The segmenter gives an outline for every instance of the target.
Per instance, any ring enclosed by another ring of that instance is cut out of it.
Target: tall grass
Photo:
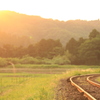
[[[32,75],[29,77],[4,77],[1,79],[0,80],[1,80],[0,85],[0,100],[51,100],[54,98],[53,95],[54,97],[53,93],[54,95],[53,87],[55,86],[51,87],[51,85],[55,85],[53,84],[54,80],[53,82],[54,78],[53,75],[48,75],[42,74],[44,75],[39,74],[41,75],[37,74],[39,75]]]
[[[100,73],[100,69],[90,68],[84,69],[80,69],[76,68],[78,69],[67,70],[62,74],[24,74],[25,76],[30,75],[27,77],[4,77],[6,78],[0,77],[0,90],[2,90],[0,94],[0,100],[55,100],[56,90],[57,84],[58,84],[60,79],[69,77],[75,75],[89,74],[94,73]],[[4,73],[0,74],[1,75],[13,75],[11,74],[5,73],[7,74],[5,74]],[[20,74],[18,74],[16,75],[20,75]],[[21,76],[22,75],[23,75],[22,73]]]

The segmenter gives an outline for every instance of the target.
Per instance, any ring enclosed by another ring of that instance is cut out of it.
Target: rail
[[[74,82],[73,79],[74,78],[78,77],[79,76],[74,76],[70,78],[70,81],[72,85],[76,87],[78,91],[82,93],[83,91],[84,96],[88,98],[88,100],[98,100],[95,98],[83,89]],[[88,79],[89,81],[89,78]]]
[[[93,77],[93,76],[89,76],[88,78],[87,76],[87,81],[91,84],[100,88],[100,84],[99,84],[95,82],[90,80],[91,77]]]

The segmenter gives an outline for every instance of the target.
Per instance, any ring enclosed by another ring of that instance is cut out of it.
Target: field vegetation
[[[99,76],[96,80],[96,81],[100,82],[100,78]]]
[[[40,74],[36,73],[38,74],[31,73],[33,74],[25,73],[0,73],[0,100],[56,100],[56,98],[57,84],[58,84],[60,79],[65,78],[67,78],[74,75],[78,75],[94,73],[100,73],[100,69],[98,68],[91,68],[91,66],[85,66],[85,69],[84,66],[79,67],[81,68],[77,68],[75,69],[72,65],[72,69],[68,69],[68,67],[65,72],[62,72],[61,70],[61,74],[56,74],[58,73],[52,74],[54,73],[49,74],[45,74],[45,72],[47,72],[47,69],[44,73],[44,74]]]

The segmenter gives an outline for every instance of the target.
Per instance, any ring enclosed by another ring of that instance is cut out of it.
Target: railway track
[[[100,84],[98,84],[90,80],[90,78],[95,77],[97,77],[97,75],[86,75],[84,76],[80,76],[72,77],[70,78],[71,84],[75,86],[80,92],[84,93],[84,97],[85,96],[90,100],[100,100],[100,88],[97,87],[100,87]],[[99,76],[100,76],[100,75],[99,74]]]
[[[61,86],[59,92],[58,90],[58,95],[60,96],[58,96],[57,100],[59,100],[61,99],[58,99],[59,97],[62,98],[61,100],[100,100],[100,84],[93,81],[96,77],[100,77],[100,74],[92,74],[90,75],[75,76],[68,78],[70,79],[65,79],[65,81],[63,80],[62,84],[61,82],[62,86],[62,88]],[[76,87],[76,91],[75,89]]]

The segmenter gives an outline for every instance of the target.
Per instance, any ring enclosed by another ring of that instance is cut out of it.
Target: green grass
[[[100,77],[98,77],[97,79],[96,77],[96,81],[100,82]]]
[[[87,65],[65,65],[51,64],[15,64],[15,67],[18,68],[100,68],[100,66],[96,65],[98,66],[94,65],[89,66]],[[10,65],[7,67],[12,68],[12,66]]]
[[[21,75],[23,76],[24,75],[29,77],[0,77],[0,100],[55,100],[55,95],[56,87],[60,79],[70,77],[68,76],[78,75],[94,73],[100,73],[100,69],[98,68],[93,68],[87,67],[89,68],[73,68],[70,70],[66,70],[64,73],[60,74],[31,74],[23,73],[19,74],[21,73],[16,74],[10,73],[0,73],[0,76],[13,75]]]
[[[30,77],[4,77],[1,79],[0,80],[1,80],[0,85],[1,83],[0,87],[1,85],[0,89],[1,91],[0,90],[1,94],[0,92],[1,96],[0,94],[0,100],[53,100],[51,99],[55,97],[53,97],[54,95],[53,88],[55,84],[53,82],[55,81],[52,81],[56,78],[52,75],[48,74],[37,74],[33,75],[30,75]]]

